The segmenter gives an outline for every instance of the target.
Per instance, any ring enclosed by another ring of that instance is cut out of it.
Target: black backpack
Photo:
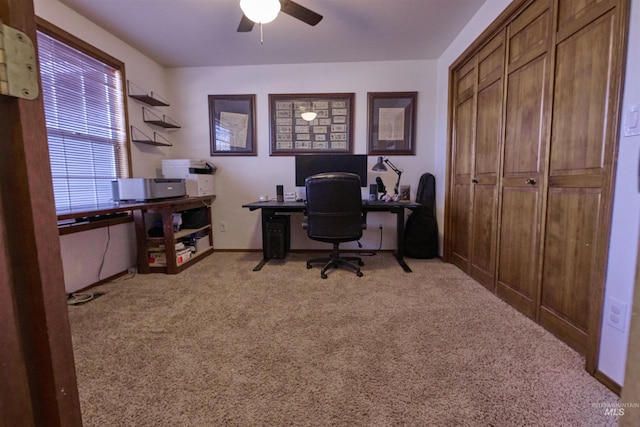
[[[438,256],[438,231],[437,220],[435,214],[435,177],[430,173],[425,173],[420,177],[417,193],[416,202],[424,205],[412,211],[407,220],[404,233],[404,255],[412,258],[427,259],[433,258]]]

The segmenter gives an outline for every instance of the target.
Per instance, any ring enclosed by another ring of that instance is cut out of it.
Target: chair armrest
[[[367,229],[367,213],[368,212],[364,211],[362,213],[362,228],[363,230]]]

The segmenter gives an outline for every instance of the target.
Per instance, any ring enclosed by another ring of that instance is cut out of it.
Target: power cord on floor
[[[95,295],[92,293],[72,293],[68,295],[67,304],[68,305],[77,305],[89,302],[95,298]]]
[[[357,255],[364,256],[375,256],[381,250],[382,242],[383,230],[382,223],[379,227],[380,232],[379,245],[379,246],[377,250],[367,251],[362,251],[356,252]],[[362,248],[361,242],[357,241],[358,247]]]

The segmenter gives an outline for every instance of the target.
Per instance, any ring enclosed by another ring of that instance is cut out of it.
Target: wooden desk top
[[[187,196],[178,198],[139,202],[118,202],[95,205],[90,207],[86,207],[67,210],[63,210],[57,211],[57,218],[59,220],[106,215],[137,210],[159,210],[192,203],[201,203],[215,200],[215,195],[192,197]]]

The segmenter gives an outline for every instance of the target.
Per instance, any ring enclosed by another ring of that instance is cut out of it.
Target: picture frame
[[[415,155],[415,137],[416,115],[417,92],[368,92],[368,155]]]
[[[245,95],[208,95],[210,131],[210,148],[211,156],[257,156],[256,131],[255,94],[247,94]]]
[[[317,153],[346,154],[353,153],[353,141],[354,93],[321,93],[317,94],[269,94],[270,133],[270,155],[293,155],[307,153]],[[309,121],[302,118],[302,112],[316,112],[316,117]]]

